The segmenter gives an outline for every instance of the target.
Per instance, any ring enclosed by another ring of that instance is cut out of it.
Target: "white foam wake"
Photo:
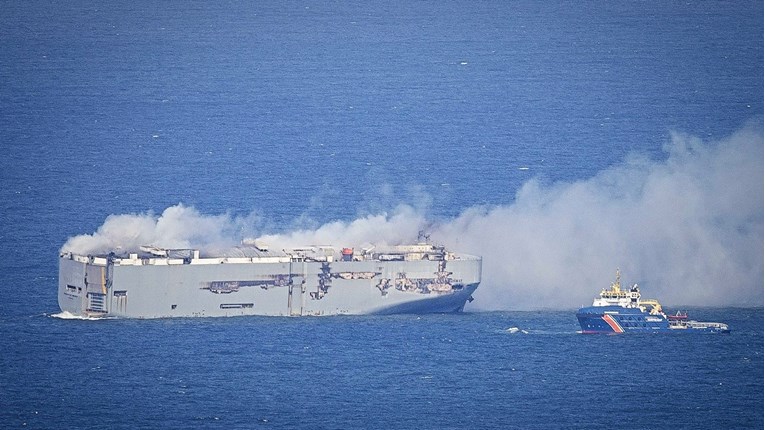
[[[97,320],[104,320],[105,318],[96,317],[90,316],[76,315],[71,313],[67,311],[63,311],[57,314],[53,314],[49,315],[50,317],[67,320],[90,320],[88,321]]]

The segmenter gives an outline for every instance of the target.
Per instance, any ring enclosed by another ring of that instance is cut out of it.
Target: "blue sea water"
[[[69,236],[96,231],[108,215],[162,210],[181,202],[205,213],[258,214],[262,230],[281,230],[386,211],[401,203],[423,208],[434,218],[451,218],[476,205],[509,205],[522,185],[533,178],[549,184],[587,179],[636,152],[660,161],[672,131],[710,140],[724,139],[752,120],[763,128],[763,6],[761,2],[531,2],[381,2],[373,5],[338,2],[95,2],[3,1],[0,6],[0,275],[0,426],[10,428],[467,428],[763,428],[763,308],[692,308],[699,319],[729,322],[730,336],[580,336],[572,310],[482,312],[479,302],[464,315],[279,319],[255,318],[155,321],[77,321],[56,319],[57,252]],[[528,333],[508,333],[511,326]]]
[[[3,409],[0,415],[5,427],[142,428],[478,428],[521,429],[572,428],[762,428],[762,309],[693,309],[694,315],[706,319],[727,321],[733,329],[731,335],[687,334],[616,336],[581,335],[570,311],[518,312],[481,312],[452,315],[409,315],[374,317],[181,319],[137,321],[73,321],[31,315],[2,337],[14,347],[2,354]]]

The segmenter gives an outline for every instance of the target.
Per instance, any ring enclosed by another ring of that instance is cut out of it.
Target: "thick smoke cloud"
[[[608,287],[617,267],[621,268],[624,283],[639,282],[644,296],[660,298],[665,305],[763,305],[763,137],[761,124],[752,124],[720,142],[704,142],[690,135],[674,134],[665,148],[666,158],[658,162],[636,154],[589,179],[571,183],[547,184],[538,180],[529,181],[517,192],[514,203],[502,206],[469,208],[455,219],[431,223],[423,210],[401,205],[389,213],[371,215],[347,222],[335,221],[316,228],[260,236],[275,249],[305,245],[362,246],[368,244],[396,244],[414,241],[420,230],[427,229],[434,241],[459,251],[483,256],[483,281],[468,309],[483,310],[574,308],[588,303],[601,288]],[[119,215],[109,217],[95,234],[72,237],[61,250],[89,254],[116,248],[131,249],[147,243],[170,248],[196,247],[210,250],[235,245],[244,237],[255,236],[255,214],[244,218],[203,215],[191,208],[180,205],[168,208],[161,214]]]
[[[321,245],[348,246],[358,247],[371,244],[376,245],[393,245],[411,243],[418,238],[418,234],[426,225],[426,218],[421,212],[407,205],[399,205],[390,216],[386,213],[377,215],[371,215],[348,222],[337,221],[326,224],[314,230],[298,230],[285,234],[265,235],[259,239],[277,249],[305,246],[306,244]]]
[[[228,248],[236,245],[241,241],[241,237],[251,231],[257,220],[254,214],[244,217],[233,217],[229,215],[221,215],[213,216],[201,214],[194,208],[180,204],[166,208],[159,217],[152,212],[138,214],[110,215],[94,234],[71,237],[60,250],[63,252],[72,252],[84,255],[104,254],[114,250],[125,252],[137,251],[142,245],[152,245],[167,248],[201,248],[209,251]]]
[[[390,214],[386,213],[366,216],[349,222],[339,221],[331,222],[314,229],[299,229],[283,234],[268,234],[257,237],[255,226],[260,219],[253,213],[245,217],[233,217],[229,215],[204,215],[194,208],[179,204],[167,208],[159,216],[151,212],[140,214],[110,215],[95,233],[72,237],[61,247],[61,252],[71,252],[83,255],[106,254],[114,250],[124,253],[138,251],[143,244],[172,249],[194,248],[213,253],[239,245],[243,239],[256,239],[268,244],[272,249],[294,248],[310,245],[357,246],[368,245],[392,245],[410,243],[418,237],[418,232],[427,224],[423,213],[407,205],[400,205]]]
[[[761,305],[763,299],[763,137],[761,129],[749,126],[724,141],[708,144],[690,136],[675,134],[665,149],[668,155],[666,161],[658,162],[635,156],[585,181],[546,186],[537,181],[528,182],[518,193],[512,205],[490,208],[471,208],[455,220],[440,226],[437,236],[449,245],[484,256],[484,282],[476,295],[484,308],[567,308],[588,304],[600,289],[609,286],[617,267],[621,268],[624,282],[639,282],[644,296],[655,297],[670,305]]]

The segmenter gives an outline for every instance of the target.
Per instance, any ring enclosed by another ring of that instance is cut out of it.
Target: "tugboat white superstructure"
[[[642,299],[636,283],[628,290],[621,289],[620,273],[617,269],[616,280],[611,285],[610,289],[603,289],[590,307],[583,307],[578,311],[577,316],[583,333],[614,333],[637,332],[706,332],[729,333],[728,324],[713,322],[703,322],[688,320],[687,313],[677,313],[668,317],[664,312],[660,303],[654,299]]]
[[[353,249],[313,246],[275,251],[257,243],[247,243],[219,255],[201,255],[200,250],[141,247],[140,251],[123,254],[79,255],[68,252],[60,254],[58,299],[61,310],[79,316],[143,318],[268,315],[279,316],[456,312],[461,310],[479,285],[481,276],[481,258],[448,251],[443,247],[426,243],[380,248]]]

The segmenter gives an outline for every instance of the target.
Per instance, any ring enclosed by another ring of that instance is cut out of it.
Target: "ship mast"
[[[620,271],[617,267],[616,275],[616,279],[615,282],[611,284],[611,287],[613,292],[620,292]]]

